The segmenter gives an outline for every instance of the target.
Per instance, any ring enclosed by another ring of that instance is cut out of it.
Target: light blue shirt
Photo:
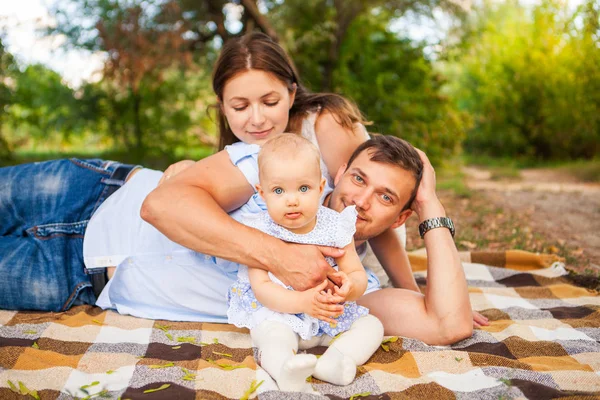
[[[227,302],[226,297],[228,289],[236,280],[239,264],[192,251],[170,240],[152,226],[141,219],[140,211],[143,200],[157,185],[163,172],[143,169],[104,202],[92,216],[84,237],[84,261],[87,268],[117,266],[115,273],[95,303],[103,309],[114,309],[121,313],[149,319],[162,319],[178,321],[227,322]],[[258,168],[257,157],[260,146],[237,143],[226,148],[232,163],[238,167],[253,188],[258,181]],[[244,218],[266,210],[266,204],[256,192],[246,204],[229,214],[243,224]],[[333,190],[327,185],[322,198]]]

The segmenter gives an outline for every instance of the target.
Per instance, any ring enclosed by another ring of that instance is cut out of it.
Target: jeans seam
[[[77,299],[79,292],[83,289],[87,287],[91,287],[91,283],[87,282],[80,282],[74,289],[71,294],[67,300],[63,305],[61,312],[69,309],[71,304]]]

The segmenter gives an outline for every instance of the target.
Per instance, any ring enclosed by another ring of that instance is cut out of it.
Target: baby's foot
[[[317,360],[316,356],[311,354],[298,354],[288,360],[284,365],[277,383],[281,391],[289,391],[298,392],[315,393],[310,384],[305,380],[313,374]]]
[[[355,379],[357,366],[353,359],[345,355],[333,348],[329,348],[318,360],[313,376],[323,381],[338,385],[348,385]]]

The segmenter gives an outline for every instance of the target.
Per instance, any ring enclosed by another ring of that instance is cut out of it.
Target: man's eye
[[[355,180],[360,183],[363,183],[364,181],[362,177],[358,175],[355,175]]]
[[[278,195],[283,193],[283,189],[281,188],[274,188],[273,191],[275,194],[279,194]]]
[[[299,188],[300,192],[304,192],[302,193],[308,192],[309,188],[307,185],[303,185]]]
[[[383,194],[382,197],[382,199],[386,202],[391,203],[392,201],[391,197],[387,195]]]

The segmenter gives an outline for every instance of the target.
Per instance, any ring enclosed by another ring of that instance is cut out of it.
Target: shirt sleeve
[[[224,147],[233,163],[237,168],[238,167],[254,190],[256,193],[255,185],[259,183],[258,172],[258,164],[257,160],[260,147],[254,144],[248,144],[240,142]]]

